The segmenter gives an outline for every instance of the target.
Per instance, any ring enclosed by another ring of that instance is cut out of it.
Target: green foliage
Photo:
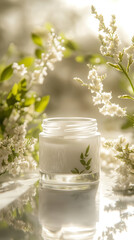
[[[74,174],[80,174],[79,170],[76,168],[74,168],[74,169],[70,171]]]
[[[125,121],[121,127],[121,129],[125,130],[126,129],[134,127],[134,115],[127,115],[127,117]]]
[[[43,52],[44,54],[44,50],[43,50],[39,48],[38,47],[35,51],[35,56],[40,59],[41,59],[41,56]]]
[[[50,96],[43,96],[43,97],[38,99],[35,103],[35,111],[41,113],[44,111],[48,104],[50,99]]]
[[[129,95],[122,95],[117,98],[125,99],[129,99],[134,101],[134,97],[133,97]]]
[[[118,64],[114,64],[110,62],[107,62],[108,65],[114,68],[119,71],[123,71],[122,70]]]
[[[27,67],[31,67],[31,66],[34,62],[35,58],[30,56],[28,56],[22,59],[18,62],[19,65],[24,64],[26,68]]]
[[[75,58],[76,61],[80,63],[89,63],[93,65],[105,64],[106,62],[105,58],[101,55],[99,54],[91,54],[87,55],[80,55]]]
[[[34,33],[33,32],[31,36],[34,43],[35,44],[39,46],[43,46],[43,39],[38,35]]]
[[[25,95],[27,91],[27,83],[26,79],[22,79],[18,84],[16,83],[14,84],[12,88],[7,97],[6,103],[7,101],[8,106],[12,106],[13,105],[17,102],[20,102],[21,100]]]
[[[81,174],[86,172],[86,170],[90,172],[87,173],[91,173],[93,171],[89,171],[91,167],[91,164],[90,166],[92,158],[89,158],[87,161],[86,158],[88,158],[89,154],[90,146],[89,144],[86,149],[85,153],[81,153],[80,156],[80,162],[84,168],[82,171],[80,171],[76,168],[75,168],[72,170],[70,171],[74,174]]]
[[[74,41],[66,38],[64,34],[62,32],[60,35],[61,37],[64,41],[63,46],[64,44],[65,49],[63,53],[65,58],[68,58],[72,56],[72,54],[78,50],[79,50],[79,48],[78,44]]]
[[[24,105],[25,106],[27,107],[35,103],[36,98],[34,97],[34,93],[32,96],[28,97],[25,98]]]
[[[88,155],[88,151],[89,153],[90,146],[88,146],[85,153],[86,158]]]
[[[1,62],[0,67],[0,82],[1,80],[1,74],[5,68],[5,64],[2,64]]]
[[[39,134],[41,131],[42,130],[41,123],[39,123],[39,124],[28,130],[27,135],[26,134],[27,138],[28,138],[35,137],[33,138],[38,138]]]
[[[18,86],[18,85],[19,84],[15,83],[12,88],[7,97],[7,102],[8,106],[10,106],[14,104],[15,104],[15,103],[17,100]]]
[[[1,74],[0,82],[2,82],[9,79],[9,77],[10,79],[13,74],[12,64],[11,64],[9,65],[5,68],[3,70]]]

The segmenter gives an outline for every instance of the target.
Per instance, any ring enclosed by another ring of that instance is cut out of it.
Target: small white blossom
[[[101,108],[99,108],[99,111],[104,115],[108,115],[112,117],[115,116],[122,117],[126,116],[126,109],[121,108],[118,104],[114,104],[110,102],[111,103],[106,104]]]
[[[27,73],[27,69],[24,65],[24,64],[19,65],[18,63],[14,62],[12,66],[14,74],[15,74],[21,77],[25,76]]]
[[[44,81],[44,76],[42,70],[43,69],[38,69],[40,70],[34,70],[34,72],[32,74],[32,80],[30,80],[34,83],[37,83],[42,84]]]
[[[134,53],[134,45],[132,45],[124,49],[124,51],[127,55],[129,58],[132,54],[133,57]]]

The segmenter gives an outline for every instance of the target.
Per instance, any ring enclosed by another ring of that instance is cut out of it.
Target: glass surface
[[[85,240],[89,239],[96,240],[133,240],[134,205],[134,192],[125,192],[119,193],[111,191],[114,184],[114,180],[109,173],[102,172],[100,182],[99,189],[85,189],[77,191],[72,191],[56,190],[45,187],[40,184],[37,176],[28,176],[21,179],[17,179],[11,182],[6,179],[1,183],[0,204],[0,240],[52,240],[50,239],[59,240]]]

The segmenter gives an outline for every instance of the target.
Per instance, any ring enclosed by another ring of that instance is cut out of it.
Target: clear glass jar
[[[81,186],[85,186],[90,185],[90,187],[95,184],[99,181],[100,163],[99,153],[100,151],[100,134],[97,130],[97,124],[96,119],[91,118],[73,117],[69,117],[67,118],[52,118],[44,119],[42,124],[43,130],[39,136],[39,163],[41,175],[42,182],[52,187],[69,188],[80,188]]]

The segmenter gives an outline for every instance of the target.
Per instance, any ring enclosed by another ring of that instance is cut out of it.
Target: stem
[[[122,71],[125,75],[127,78],[128,79],[134,93],[134,87],[132,82],[128,74],[125,69],[122,65],[123,64],[118,63],[118,64],[120,67]]]

